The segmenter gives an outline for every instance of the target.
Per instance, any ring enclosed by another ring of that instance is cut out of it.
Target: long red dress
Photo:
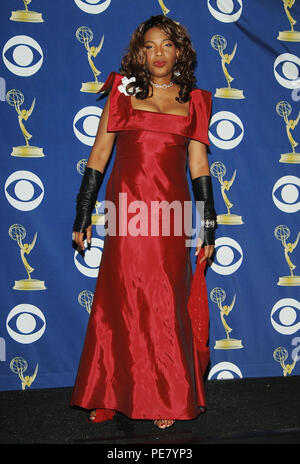
[[[205,409],[205,398],[203,376],[209,361],[208,338],[208,313],[207,292],[204,274],[206,261],[197,265],[193,276],[190,256],[191,248],[186,247],[186,234],[176,235],[171,221],[170,234],[164,235],[161,228],[158,235],[150,234],[150,211],[147,233],[135,236],[128,231],[130,222],[140,210],[130,211],[128,205],[137,200],[143,201],[149,208],[152,201],[179,201],[182,206],[185,201],[191,202],[186,172],[187,164],[187,146],[190,139],[195,139],[209,145],[208,126],[211,107],[211,93],[200,89],[192,89],[188,117],[184,116],[132,109],[130,96],[122,92],[122,74],[111,72],[101,90],[111,87],[109,117],[107,130],[117,132],[115,161],[107,185],[105,199],[114,202],[117,211],[123,210],[119,219],[117,214],[116,235],[106,235],[85,341],[70,405],[99,410],[97,421],[111,419],[117,410],[134,419],[192,419]],[[126,196],[127,210],[119,204]],[[204,253],[202,248],[197,260]],[[120,201],[119,192],[124,195]]]

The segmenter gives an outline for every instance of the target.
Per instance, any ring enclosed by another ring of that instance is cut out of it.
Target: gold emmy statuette
[[[101,203],[97,201],[96,202],[95,207],[96,213],[93,213],[92,216],[92,225],[104,225],[105,223],[105,214],[103,213],[99,213],[99,209],[101,205]],[[87,160],[85,159],[81,159],[77,164],[77,171],[82,175],[84,174],[85,166],[86,168]]]
[[[85,290],[79,293],[78,300],[79,304],[85,308],[90,315],[93,299],[94,296],[92,292],[88,290]]]
[[[275,228],[274,233],[275,237],[280,240],[284,248],[284,252],[285,258],[290,270],[291,275],[287,276],[283,276],[278,279],[277,285],[282,286],[300,286],[300,276],[296,276],[292,273],[296,267],[291,261],[289,254],[293,252],[297,245],[300,237],[300,231],[298,234],[296,239],[294,243],[286,243],[287,238],[290,236],[290,231],[288,227],[284,225],[280,225]]]
[[[244,99],[243,90],[236,89],[231,87],[231,83],[234,79],[229,73],[225,65],[229,65],[233,59],[235,55],[237,47],[237,44],[235,44],[232,54],[224,54],[223,51],[227,45],[227,41],[223,36],[219,35],[214,35],[211,40],[211,46],[219,52],[221,59],[222,69],[226,79],[227,83],[227,87],[223,88],[217,88],[214,96],[219,98],[238,99]]]
[[[215,344],[214,349],[239,349],[243,347],[241,340],[230,338],[229,334],[232,330],[226,322],[225,318],[231,311],[235,303],[236,297],[235,295],[230,306],[223,306],[222,304],[226,297],[226,293],[222,288],[216,287],[211,291],[210,296],[211,300],[219,306],[221,319],[224,329],[226,333],[226,339],[216,340]]]
[[[223,178],[226,173],[226,169],[225,165],[221,162],[218,161],[213,163],[210,170],[213,176],[218,178],[221,185],[221,193],[227,209],[227,214],[222,214],[217,216],[217,220],[218,224],[229,225],[239,225],[243,224],[242,217],[238,215],[229,213],[231,209],[233,205],[229,200],[225,192],[225,191],[229,191],[235,179],[236,173],[236,169],[230,181],[223,180]]]
[[[290,12],[289,9],[290,9],[294,6],[295,0],[283,0],[284,8],[286,14],[289,22],[290,24],[291,29],[287,31],[280,31],[277,38],[278,40],[292,42],[299,42],[300,40],[300,32],[294,30],[294,25],[295,25],[297,21],[292,17]]]
[[[33,136],[27,131],[23,122],[28,120],[32,113],[34,108],[36,99],[35,97],[29,110],[20,109],[20,107],[24,101],[24,96],[19,90],[13,89],[6,94],[6,99],[9,104],[14,107],[18,115],[18,120],[21,131],[25,139],[26,145],[14,147],[12,151],[11,156],[22,157],[34,157],[32,158],[40,157],[44,157],[43,149],[39,147],[29,145],[28,140]]]
[[[27,22],[39,23],[44,21],[42,17],[42,14],[34,11],[30,11],[28,10],[28,6],[31,2],[31,0],[23,0],[24,5],[26,10],[22,10],[12,11],[11,15],[10,20],[14,21]]]
[[[279,116],[283,117],[286,127],[286,132],[290,143],[292,148],[292,152],[281,154],[280,162],[284,163],[288,163],[299,164],[300,162],[300,153],[295,153],[295,147],[299,144],[293,138],[291,131],[295,129],[299,122],[300,118],[300,110],[297,117],[295,120],[289,119],[288,118],[292,111],[292,107],[288,102],[284,101],[280,101],[276,106],[276,111]]]
[[[37,364],[33,375],[31,376],[26,376],[24,377],[23,373],[27,370],[28,366],[27,362],[24,358],[20,357],[16,357],[11,360],[10,365],[10,370],[14,373],[18,375],[20,380],[21,380],[22,390],[25,390],[26,387],[30,387],[35,379],[37,375],[38,369],[38,364]]]
[[[165,5],[163,1],[164,0],[158,0],[160,6],[164,15],[166,16],[170,11]]]
[[[283,375],[286,376],[291,374],[294,368],[296,363],[297,357],[295,359],[292,364],[285,364],[286,359],[288,358],[288,354],[287,350],[283,347],[279,347],[275,349],[273,353],[273,357],[276,362],[279,362],[283,370]]]
[[[14,240],[16,240],[20,248],[20,252],[22,261],[27,273],[28,277],[29,278],[16,281],[13,289],[18,290],[42,290],[46,289],[44,281],[39,280],[31,278],[31,273],[35,270],[29,264],[25,258],[25,254],[29,255],[31,251],[36,243],[37,233],[35,233],[34,238],[31,244],[23,243],[22,241],[26,235],[26,230],[22,225],[18,224],[13,224],[9,229],[9,236]]]
[[[77,29],[76,33],[76,37],[79,42],[83,43],[86,49],[87,53],[88,61],[94,76],[95,80],[92,82],[88,82],[82,83],[81,92],[96,93],[100,90],[104,83],[102,82],[98,82],[98,77],[101,72],[96,67],[92,59],[92,58],[96,58],[102,47],[104,40],[104,34],[98,47],[93,47],[95,46],[90,47],[90,43],[93,39],[93,33],[89,27],[82,26]]]

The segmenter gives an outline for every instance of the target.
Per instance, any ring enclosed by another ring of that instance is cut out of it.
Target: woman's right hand
[[[73,235],[72,236],[73,240],[81,249],[81,251],[84,251],[85,247],[84,242],[84,234],[83,232],[79,232],[73,231]],[[88,245],[91,243],[92,233],[92,225],[89,225],[86,229],[86,238]]]

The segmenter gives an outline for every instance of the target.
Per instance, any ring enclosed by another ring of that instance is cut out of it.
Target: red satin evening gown
[[[211,107],[211,93],[200,89],[192,89],[188,117],[184,116],[132,109],[131,98],[122,91],[122,74],[111,72],[101,90],[110,88],[110,110],[107,130],[117,132],[115,161],[107,185],[105,199],[114,202],[117,211],[123,211],[116,223],[116,235],[106,235],[85,341],[70,405],[76,405],[88,409],[97,409],[97,422],[109,419],[118,411],[134,419],[192,419],[205,409],[205,398],[203,376],[209,361],[208,338],[208,309],[207,292],[204,274],[206,262],[198,263],[193,277],[190,254],[191,248],[186,246],[186,234],[176,235],[171,221],[170,234],[164,235],[160,229],[158,235],[150,234],[150,212],[147,232],[143,235],[145,220],[141,226],[141,235],[135,236],[128,231],[130,222],[140,210],[131,211],[128,206],[134,201],[143,201],[149,208],[152,201],[168,201],[191,202],[187,178],[187,146],[190,139],[195,139],[209,145],[208,126]],[[125,198],[127,203],[127,209],[120,204]],[[203,255],[203,247],[198,257]],[[123,198],[118,197],[121,191]]]

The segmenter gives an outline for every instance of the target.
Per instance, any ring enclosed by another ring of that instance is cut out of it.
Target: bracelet
[[[211,219],[203,219],[205,220],[201,220],[201,226],[204,226],[206,228],[215,228],[216,223],[215,220]]]

